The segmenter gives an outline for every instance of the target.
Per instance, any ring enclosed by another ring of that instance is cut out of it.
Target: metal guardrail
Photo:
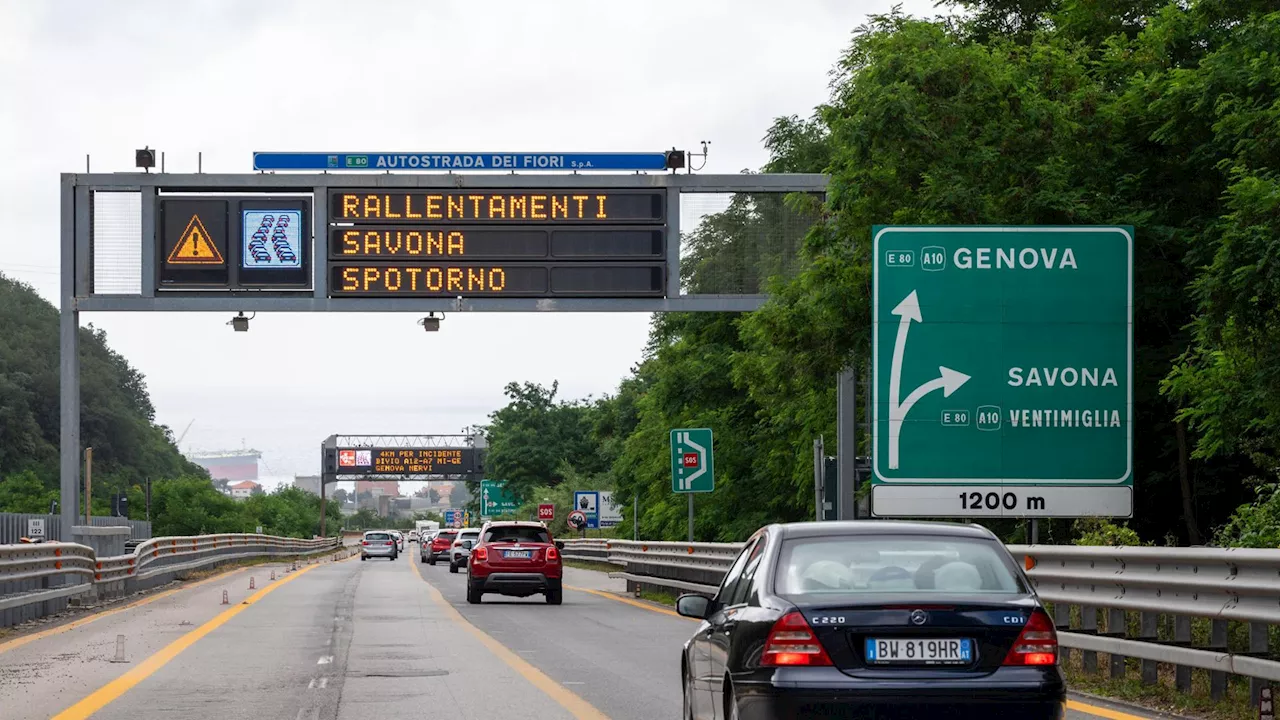
[[[237,560],[270,557],[293,557],[343,549],[338,538],[304,539],[251,534],[219,534],[214,535],[156,538],[140,542],[131,554],[98,558],[91,547],[72,543],[51,543],[0,545],[0,627],[55,613],[65,608],[70,599],[86,595],[102,598],[127,594],[165,583],[182,573]]]
[[[1211,695],[1217,699],[1225,693],[1228,675],[1250,677],[1255,704],[1265,681],[1280,681],[1280,662],[1270,658],[1269,635],[1271,625],[1280,625],[1280,550],[1194,548],[1038,546],[1012,545],[1008,550],[1023,562],[1028,580],[1052,612],[1062,647],[1080,652],[1083,669],[1097,672],[1097,653],[1109,654],[1109,675],[1115,679],[1126,674],[1126,657],[1140,660],[1142,682],[1158,683],[1158,664],[1174,665],[1175,686],[1182,691],[1190,691],[1192,667],[1209,671]],[[610,576],[627,579],[629,592],[644,587],[712,595],[743,545],[736,543],[652,542],[604,539],[566,540],[564,558],[611,563],[622,568]],[[1230,647],[1228,637],[1232,632],[1247,635],[1247,647]]]
[[[30,520],[43,520],[44,534],[43,539],[47,542],[61,542],[74,540],[63,536],[61,529],[61,517],[57,515],[0,512],[0,545],[19,543],[21,539],[30,535]],[[102,516],[93,516],[90,524],[95,527],[129,527],[131,539],[140,541],[151,538],[151,523],[147,521],[131,520],[122,517]]]

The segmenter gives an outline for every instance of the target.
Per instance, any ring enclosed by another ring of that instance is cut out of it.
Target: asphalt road
[[[443,717],[614,720],[656,720],[680,717],[679,647],[697,625],[664,609],[608,592],[618,584],[599,573],[569,569],[563,606],[547,606],[541,596],[525,599],[487,596],[479,607],[466,604],[463,592],[465,574],[450,574],[446,565],[426,566],[408,552],[395,562],[379,559],[309,565],[287,574],[283,565],[241,570],[156,595],[105,613],[31,635],[0,639],[0,714],[5,720],[85,718],[227,720],[255,718],[398,719]],[[1140,720],[1123,712],[1072,709],[1069,720]],[[124,636],[124,662],[115,662],[118,636]]]

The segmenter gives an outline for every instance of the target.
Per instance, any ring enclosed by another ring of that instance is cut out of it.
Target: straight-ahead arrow
[[[894,416],[894,410],[899,406],[902,368],[906,344],[911,322],[922,322],[917,293],[913,290],[910,294],[893,309],[890,313],[900,317],[891,365],[890,373],[889,390],[890,418]]]
[[[888,469],[899,469],[901,426],[912,406],[928,394],[939,389],[943,390],[944,397],[948,397],[968,381],[970,376],[945,367],[939,366],[939,377],[924,383],[911,392],[904,401],[900,402],[901,380],[906,342],[912,322],[923,322],[917,292],[913,289],[890,313],[900,317],[890,369],[889,390]]]

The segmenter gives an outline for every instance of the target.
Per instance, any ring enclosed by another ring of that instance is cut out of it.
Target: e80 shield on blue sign
[[[879,516],[940,517],[987,516],[1130,516],[1132,512],[1132,227],[879,227],[874,229],[873,392],[873,513]]]

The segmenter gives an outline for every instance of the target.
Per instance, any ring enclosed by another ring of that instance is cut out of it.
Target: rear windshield
[[[386,533],[368,533],[365,535],[365,539],[370,540],[390,540],[391,536]]]
[[[1011,560],[994,542],[961,538],[875,535],[819,538],[796,538],[784,541],[780,552],[775,591],[781,595],[809,595],[863,593],[908,593],[1021,594],[1027,592]]]
[[[529,526],[501,526],[489,528],[481,542],[488,543],[514,543],[518,542],[535,543],[551,543],[549,533],[544,528]]]
[[[473,539],[478,537],[480,531],[464,531],[458,535],[458,539]]]
[[[435,537],[438,539],[443,539],[450,540],[454,538],[457,533],[455,532],[441,532]]]

